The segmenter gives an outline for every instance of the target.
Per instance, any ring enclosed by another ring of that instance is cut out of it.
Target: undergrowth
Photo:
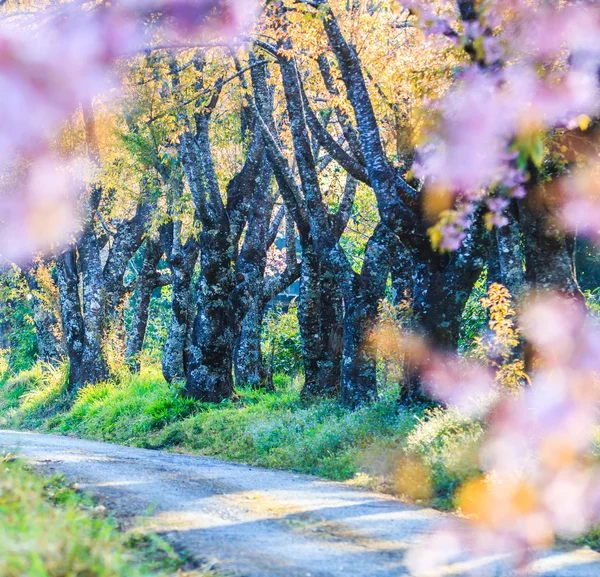
[[[463,480],[479,472],[474,452],[466,449],[476,446],[482,435],[482,425],[452,411],[409,409],[398,404],[395,391],[387,391],[373,404],[351,412],[332,400],[306,401],[299,396],[300,381],[280,375],[275,376],[276,391],[271,392],[240,389],[236,399],[213,405],[196,402],[179,395],[178,387],[167,383],[156,369],[144,370],[141,375],[122,375],[119,382],[109,382],[84,388],[71,398],[66,391],[66,370],[44,371],[39,365],[0,384],[0,426],[41,430],[141,447],[193,452],[260,466],[314,474],[404,496],[430,501],[443,508],[452,508],[451,493]],[[395,482],[407,455],[422,462],[424,473],[416,478],[414,484],[432,487],[430,492]]]

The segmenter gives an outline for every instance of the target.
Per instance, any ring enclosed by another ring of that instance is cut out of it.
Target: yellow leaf
[[[433,250],[437,250],[442,240],[442,234],[440,230],[439,226],[436,225],[429,228],[428,232]]]

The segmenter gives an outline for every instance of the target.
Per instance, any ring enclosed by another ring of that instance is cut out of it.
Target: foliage
[[[482,274],[475,286],[463,313],[461,329],[461,349],[465,356],[479,360],[490,366],[496,374],[496,383],[507,390],[516,391],[529,380],[521,356],[522,340],[520,330],[516,323],[516,313],[513,307],[512,297],[507,288],[498,283],[493,283],[486,289],[486,274]]]
[[[162,287],[156,288],[150,303],[149,315],[143,347],[142,354],[142,364],[155,364],[159,362],[163,353],[163,349],[167,338],[169,326],[171,310],[172,287],[168,285]],[[134,313],[134,295],[132,295],[125,307],[125,326],[129,331]]]
[[[302,368],[302,348],[297,315],[298,307],[297,303],[294,299],[285,312],[276,306],[267,312],[263,326],[263,352],[266,362],[270,364],[274,374],[279,373],[284,373],[290,376],[295,376],[299,374]]]
[[[518,357],[518,350],[521,343],[520,329],[516,324],[516,313],[512,306],[512,298],[510,292],[505,287],[498,283],[492,283],[488,289],[488,297],[481,300],[482,305],[489,311],[489,323],[490,333],[487,338],[482,339],[478,338],[476,342],[480,345],[496,374],[496,382],[508,390],[515,392],[525,383],[531,382],[526,372],[523,359]]]
[[[48,417],[67,408],[73,399],[67,390],[68,372],[68,363],[64,361],[57,365],[51,365],[39,361],[29,369],[7,379],[2,386],[2,394],[0,398],[0,412],[4,413],[0,421],[13,422],[20,422],[21,415],[25,415],[30,426],[38,426]]]
[[[477,348],[477,340],[485,330],[488,319],[488,315],[486,310],[481,301],[486,296],[487,275],[487,271],[485,268],[475,284],[463,311],[461,321],[459,344],[459,350],[465,354],[469,355],[473,350]]]
[[[600,286],[591,291],[585,291],[584,294],[586,305],[591,317],[597,322],[600,321]]]
[[[376,342],[378,349],[379,372],[382,373],[383,388],[391,381],[399,382],[405,373],[407,351],[404,345],[405,338],[416,326],[416,316],[409,299],[402,300],[399,304],[395,305],[388,299],[383,299],[379,306],[378,325],[373,336]]]
[[[48,427],[63,432],[71,432],[104,440],[110,440],[125,443],[135,440],[137,444],[149,434],[178,419],[182,419],[197,409],[193,401],[180,397],[176,386],[167,384],[156,370],[146,372],[143,378],[133,376],[125,377],[119,382],[108,382],[93,386],[87,386],[79,391],[71,408],[64,414],[58,414],[48,421]],[[26,426],[35,423],[27,407],[23,406],[19,417]]]
[[[29,291],[25,282],[18,269],[14,267],[9,274],[0,275],[0,336],[8,353],[8,359],[9,369],[14,373],[30,368],[35,362],[37,354],[37,343],[35,330],[29,298]]]
[[[418,455],[423,461],[431,477],[431,482],[438,497],[438,505],[451,508],[453,495],[458,487],[467,480],[480,474],[481,469],[478,460],[478,450],[483,439],[485,429],[482,422],[469,418],[455,409],[443,409],[438,408],[427,410],[407,439],[407,448],[409,452]]]
[[[592,291],[600,286],[600,269],[597,264],[600,257],[598,249],[593,243],[586,239],[581,237],[577,237],[575,248],[575,264],[577,275],[577,279],[579,284],[584,291]]]

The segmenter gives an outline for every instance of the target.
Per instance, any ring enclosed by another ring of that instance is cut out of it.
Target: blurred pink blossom
[[[597,159],[591,157],[587,163],[587,167],[583,167],[569,176],[563,178],[560,183],[563,199],[563,205],[561,211],[561,219],[564,226],[568,231],[581,233],[597,241],[600,240],[600,187],[598,186]]]
[[[459,359],[452,355],[446,355],[438,353],[432,353],[422,373],[423,384],[428,392],[435,398],[459,409],[464,413],[470,415],[476,415],[486,408],[485,400],[493,390],[494,377],[491,371],[477,362],[464,359]]]
[[[8,14],[0,20],[0,174],[9,171],[18,158],[28,158],[28,181],[4,192],[0,207],[0,250],[6,259],[25,257],[32,251],[50,248],[43,240],[55,242],[70,235],[76,226],[66,218],[67,210],[57,209],[65,218],[44,221],[44,230],[37,233],[31,227],[37,222],[36,211],[43,205],[49,210],[54,201],[60,207],[72,193],[61,193],[58,202],[58,190],[69,188],[60,176],[56,180],[51,167],[54,156],[50,149],[63,124],[81,105],[119,85],[115,65],[119,59],[130,56],[146,47],[151,37],[166,39],[169,43],[182,42],[217,35],[229,38],[251,22],[256,5],[250,0],[124,0],[95,8],[77,3],[58,5],[22,16]],[[20,231],[20,242],[14,242],[13,231]],[[59,161],[55,174],[63,174]],[[58,229],[53,233],[45,229],[51,225]],[[146,24],[152,15],[153,26]]]
[[[78,233],[79,219],[78,202],[83,183],[90,180],[93,173],[93,168],[88,160],[72,159],[66,162],[48,154],[36,157],[34,161],[21,167],[13,167],[9,174],[6,170],[0,179],[0,261],[19,261],[39,252],[42,252],[70,241]]]
[[[267,253],[267,259],[265,273],[268,276],[274,276],[282,272],[286,267],[286,248],[279,249],[274,243],[269,249]]]
[[[491,398],[492,404],[487,419],[489,426],[479,458],[485,474],[481,479],[467,482],[459,491],[457,501],[468,519],[456,521],[415,548],[408,558],[415,575],[423,575],[439,564],[461,560],[487,559],[484,570],[476,575],[486,575],[493,563],[507,571],[527,563],[539,548],[550,545],[556,536],[571,538],[582,533],[600,520],[600,471],[590,456],[596,437],[600,391],[597,375],[600,368],[600,330],[590,320],[582,304],[556,295],[540,295],[525,305],[521,328],[536,350],[536,365],[532,375],[532,384],[517,395],[501,394]],[[483,378],[473,369],[463,371],[449,359],[440,360],[434,356],[428,374],[437,397],[452,405],[469,408],[465,400],[481,395]]]
[[[438,133],[432,136],[420,153],[421,173],[434,182],[463,193],[499,185],[514,189],[514,163],[508,152],[513,139],[528,132],[565,124],[569,119],[583,114],[593,115],[597,112],[599,92],[595,76],[574,69],[551,79],[541,80],[532,68],[522,65],[514,65],[503,70],[501,74],[482,74],[472,71],[465,75],[459,85],[447,96],[442,104],[443,121]]]
[[[549,3],[512,0],[508,2],[491,2],[476,20],[462,23],[462,37],[481,49],[484,54],[462,69],[453,88],[436,104],[441,120],[420,149],[416,173],[426,184],[454,191],[459,196],[470,196],[482,190],[498,190],[508,198],[522,197],[528,158],[540,164],[544,153],[540,135],[553,128],[576,125],[582,116],[593,117],[598,114],[600,99],[598,80],[600,65],[600,8],[595,2]],[[580,218],[589,229],[594,218],[584,212],[592,203],[587,198],[586,202],[572,203],[567,218],[571,224]],[[425,3],[414,0],[409,7],[420,15],[420,22],[429,30],[434,19]],[[441,231],[449,237],[439,246],[455,247],[462,237],[450,226]],[[502,227],[506,222],[501,211],[492,209],[488,223]],[[434,26],[443,35],[444,27]],[[515,173],[522,175],[515,180]]]

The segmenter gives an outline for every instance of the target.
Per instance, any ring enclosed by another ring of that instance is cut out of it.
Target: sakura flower
[[[492,399],[493,406],[487,417],[489,428],[479,459],[485,473],[481,478],[465,482],[456,496],[459,509],[467,519],[437,533],[414,550],[409,557],[415,574],[424,576],[438,558],[449,561],[447,553],[455,560],[478,560],[473,574],[484,575],[493,567],[503,572],[525,565],[538,549],[549,546],[556,536],[572,537],[586,530],[600,519],[600,472],[588,459],[596,436],[600,390],[596,376],[600,366],[600,335],[597,327],[592,325],[581,305],[563,297],[543,295],[525,305],[522,325],[524,333],[536,349],[538,359],[531,386],[514,395],[498,395]],[[433,389],[444,400],[464,405],[465,392],[459,394],[462,382],[466,391],[473,391],[473,376],[442,364],[436,358],[431,365],[429,380],[436,383]],[[430,550],[443,543],[453,543],[448,552]]]
[[[286,248],[280,249],[274,245],[271,245],[267,254],[267,262],[265,272],[266,276],[274,276],[284,270],[286,266]]]
[[[19,261],[53,246],[58,246],[71,240],[78,231],[78,199],[80,192],[91,172],[89,164],[81,160],[61,161],[51,156],[43,156],[35,159],[31,164],[15,169],[12,179],[5,174],[0,187],[0,261]]]
[[[63,124],[77,109],[118,86],[115,64],[118,60],[136,53],[147,45],[149,32],[160,33],[172,43],[199,34],[231,37],[252,20],[255,4],[249,0],[124,0],[87,10],[78,4],[56,5],[22,18],[5,19],[0,22],[0,178],[11,179],[7,174],[19,157],[26,157],[30,163],[29,178],[24,186],[14,187],[10,193],[5,191],[0,206],[0,250],[5,258],[26,257],[29,250],[42,250],[62,238],[68,237],[76,226],[65,222],[77,212],[64,204],[71,194],[65,192],[69,187],[63,177],[51,177],[53,155],[50,151],[53,140]],[[38,219],[40,211],[51,214],[56,210],[56,218]],[[14,231],[19,231],[20,240],[16,243]],[[56,168],[57,174],[63,174],[59,163]],[[46,230],[49,226],[56,226],[56,231]],[[153,27],[144,27],[150,19]]]
[[[466,414],[471,415],[479,414],[486,409],[486,399],[492,391],[493,379],[489,371],[478,363],[463,360],[459,361],[456,357],[437,354],[433,354],[426,366],[422,376],[425,387],[435,398],[459,409]]]

